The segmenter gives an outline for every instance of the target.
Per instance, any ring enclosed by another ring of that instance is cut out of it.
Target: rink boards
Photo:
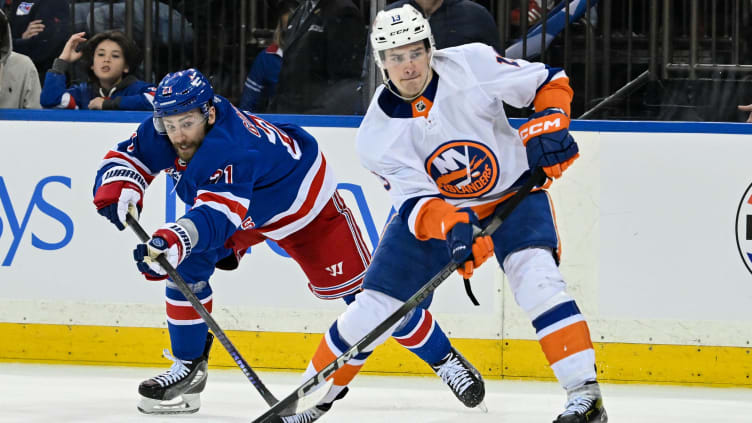
[[[735,124],[574,121],[571,125],[582,156],[551,189],[563,248],[562,273],[589,322],[601,379],[612,381],[686,383],[751,386],[752,218],[751,125]],[[143,280],[130,257],[137,238],[129,231],[119,232],[96,212],[91,201],[93,177],[102,156],[112,145],[129,137],[146,114],[131,112],[0,111],[0,340],[0,360],[148,365],[164,365],[159,351],[168,345],[162,285]],[[308,291],[302,271],[273,244],[254,247],[237,272],[217,272],[212,279],[215,318],[253,367],[297,370],[305,366],[322,333],[343,309],[343,303],[318,300]],[[460,278],[451,278],[438,289],[431,311],[460,348],[487,376],[543,379],[552,377],[527,317],[519,310],[497,264],[486,264],[472,282],[480,307],[473,307],[465,295]],[[358,117],[266,116],[270,120],[300,123],[316,136],[340,183],[339,190],[356,216],[369,246],[374,248],[391,208],[387,193],[376,178],[361,168],[353,147]],[[142,223],[148,231],[183,214],[184,207],[160,175],[147,192]],[[390,341],[371,358],[365,369],[373,372],[423,374],[431,371]],[[235,365],[219,345],[214,351],[213,365]]]

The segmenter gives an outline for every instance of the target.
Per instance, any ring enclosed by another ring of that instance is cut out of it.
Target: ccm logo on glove
[[[541,117],[526,123],[520,128],[519,133],[523,143],[525,146],[530,138],[540,135],[544,133],[553,132],[570,127],[569,126],[569,118],[562,114],[557,113]]]

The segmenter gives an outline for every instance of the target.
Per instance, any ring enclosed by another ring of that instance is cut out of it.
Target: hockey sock
[[[168,328],[170,335],[172,354],[177,358],[184,360],[189,360],[199,357],[203,354],[208,328],[198,313],[178,290],[166,287],[166,307]],[[207,283],[205,288],[195,294],[207,311],[212,312],[212,291]]]
[[[582,384],[588,380],[595,380],[595,357],[588,327],[586,322],[574,300],[571,300],[557,305],[537,316],[533,321],[541,347],[558,380],[565,389]]]
[[[432,365],[442,360],[450,351],[451,347],[450,342],[446,335],[433,318],[430,312],[424,309],[415,309],[408,317],[402,325],[396,329],[393,335],[394,339],[403,346],[415,354],[430,365]]]
[[[340,336],[337,322],[335,322],[325,334],[311,360],[306,371],[303,376],[303,380],[307,380],[333,361],[351,347]],[[366,360],[371,354],[371,352],[363,352],[354,357],[329,377],[333,379],[333,385],[329,392],[319,403],[330,402],[348,385],[361,369]]]

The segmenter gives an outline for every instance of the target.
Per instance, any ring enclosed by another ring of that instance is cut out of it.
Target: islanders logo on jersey
[[[743,261],[748,270],[752,273],[752,183],[747,188],[741,199],[737,210],[736,221],[736,228],[737,247]]]
[[[426,171],[435,182],[441,194],[449,198],[467,198],[478,197],[490,191],[497,183],[499,176],[499,169],[498,160],[490,149],[485,145],[479,142],[467,140],[454,140],[445,143],[440,146],[430,155],[425,164]]]

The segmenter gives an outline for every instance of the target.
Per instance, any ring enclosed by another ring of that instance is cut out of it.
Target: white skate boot
[[[554,423],[588,423],[593,422],[600,423],[604,423],[608,422],[608,417],[604,407],[601,393],[597,381],[591,381],[580,387],[568,391],[568,400],[563,413],[558,416]]]

